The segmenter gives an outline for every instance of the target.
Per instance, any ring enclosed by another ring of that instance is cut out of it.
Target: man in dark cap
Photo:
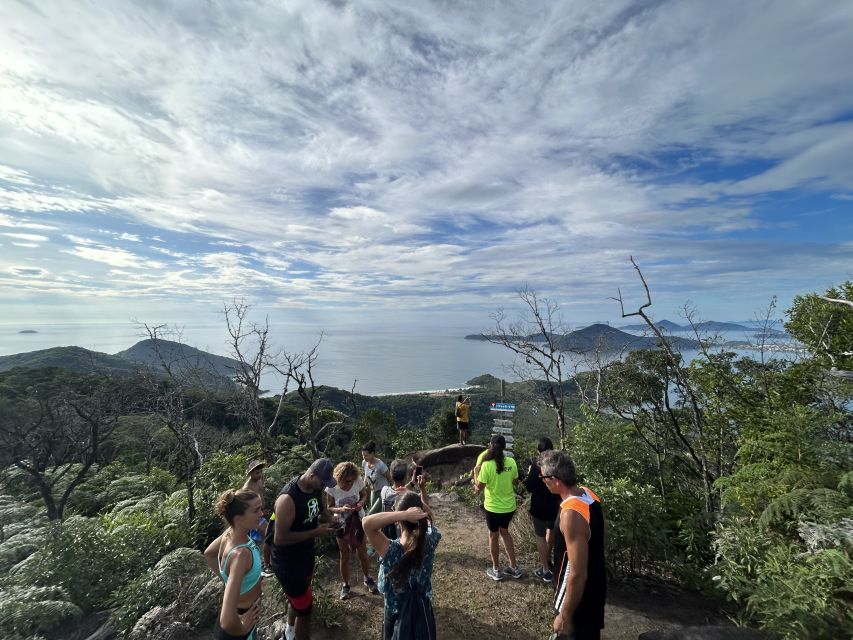
[[[285,640],[306,640],[310,638],[310,615],[313,602],[311,583],[315,560],[314,538],[334,534],[336,527],[332,522],[319,522],[324,510],[322,495],[323,489],[337,486],[333,474],[333,465],[329,459],[322,458],[313,462],[306,472],[292,479],[282,490],[275,503],[274,535],[271,566],[286,595],[290,605],[285,633]]]

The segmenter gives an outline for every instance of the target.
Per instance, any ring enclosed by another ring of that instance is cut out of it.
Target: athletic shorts
[[[469,423],[467,422],[463,422],[457,421],[457,429],[460,430],[469,430]]]
[[[308,559],[290,556],[283,558],[273,556],[271,566],[292,608],[297,616],[305,616],[310,615],[313,602],[313,596],[311,585],[314,567],[314,557],[312,553]]]
[[[219,620],[219,616],[217,616],[214,629],[214,640],[255,640],[254,632],[256,631],[254,626],[251,631],[245,634],[236,635],[228,633],[221,628]],[[247,609],[237,608],[238,614],[242,614],[249,610]]]
[[[515,512],[501,513],[495,513],[486,511],[486,521],[489,532],[497,532],[500,528],[507,529],[509,526]]]
[[[534,530],[536,536],[541,537],[545,537],[548,530],[552,530],[554,526],[555,520],[547,520],[541,519],[536,517],[531,514],[531,518]]]

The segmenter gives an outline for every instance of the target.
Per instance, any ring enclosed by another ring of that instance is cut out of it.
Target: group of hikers
[[[349,460],[335,465],[327,458],[320,458],[282,488],[267,522],[263,502],[263,462],[251,461],[244,488],[223,492],[215,508],[228,527],[204,550],[207,563],[226,585],[214,637],[220,640],[255,640],[260,608],[262,578],[276,576],[289,603],[283,640],[309,639],[313,595],[311,586],[315,563],[315,538],[337,536],[342,601],[350,597],[350,561],[353,550],[357,554],[365,590],[384,597],[383,640],[436,639],[436,625],[432,609],[432,574],[436,549],[441,539],[425,490],[425,474],[420,465],[411,472],[408,461],[398,460],[389,467],[376,456],[375,442],[363,444],[361,469]],[[598,639],[603,625],[605,591],[603,519],[599,498],[589,489],[578,486],[574,464],[565,452],[554,450],[549,438],[542,438],[524,481],[531,494],[530,512],[536,536],[540,566],[533,572],[537,579],[555,583],[553,638]],[[483,493],[491,566],[486,569],[487,576],[495,581],[526,576],[517,563],[513,539],[508,527],[516,511],[515,487],[520,481],[517,462],[505,452],[506,438],[497,434],[478,458],[472,476],[475,491]],[[371,576],[370,553],[379,558],[377,581]],[[501,541],[509,564],[500,566]]]

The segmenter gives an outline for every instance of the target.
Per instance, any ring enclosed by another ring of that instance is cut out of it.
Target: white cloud
[[[0,233],[0,235],[17,239],[32,242],[45,242],[50,239],[46,236],[34,234],[20,233]]]
[[[487,307],[524,281],[558,294],[597,300],[626,277],[624,262],[631,253],[682,266],[655,268],[675,296],[692,286],[711,292],[710,268],[760,278],[756,286],[804,286],[837,272],[848,253],[803,249],[796,234],[797,216],[765,214],[773,199],[795,191],[834,195],[840,209],[853,191],[853,66],[842,63],[853,55],[853,4],[827,1],[818,13],[807,3],[634,3],[626,1],[591,4],[564,1],[533,9],[526,3],[343,3],[302,1],[289,4],[144,4],[103,7],[57,4],[4,6],[0,33],[0,205],[0,226],[32,231],[58,229],[75,247],[61,255],[52,243],[30,253],[33,259],[66,261],[92,278],[91,290],[183,297],[225,295],[244,287],[269,300],[363,302],[420,304],[431,294],[465,305],[473,297]],[[809,281],[794,260],[776,261],[781,252],[809,258]],[[779,240],[754,245],[755,234],[772,226]],[[144,270],[168,267],[168,272],[146,281]],[[101,243],[137,242],[133,252]],[[754,268],[761,260],[776,267],[773,273]],[[837,237],[820,239],[837,249]]]

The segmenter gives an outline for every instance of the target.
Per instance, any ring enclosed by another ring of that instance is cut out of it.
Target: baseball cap
[[[321,458],[313,462],[307,471],[311,473],[321,481],[327,488],[335,487],[337,483],[333,476],[333,466],[330,460],[326,458]]]
[[[253,460],[248,463],[247,468],[247,475],[251,474],[253,470],[259,467],[265,467],[266,463],[262,461],[257,460]]]

